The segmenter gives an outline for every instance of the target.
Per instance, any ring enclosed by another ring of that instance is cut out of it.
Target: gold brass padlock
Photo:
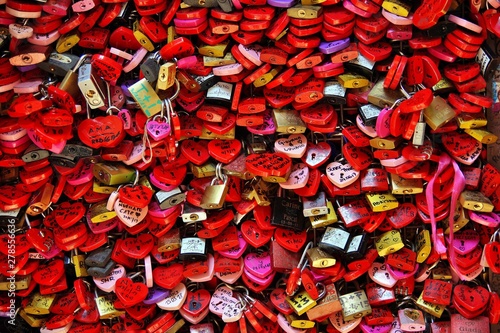
[[[371,307],[368,301],[368,299],[364,290],[360,290],[344,295],[340,295],[339,299],[342,306],[342,314],[344,321],[347,321],[360,318],[371,313],[372,311]]]
[[[101,321],[102,320],[115,318],[121,316],[125,314],[125,311],[120,311],[115,308],[113,300],[110,299],[106,296],[100,296],[95,299],[95,300]]]
[[[73,264],[75,268],[76,277],[85,277],[89,276],[85,265],[85,255],[81,254],[78,254],[78,250],[76,249],[75,249],[72,256],[71,261]]]
[[[171,62],[163,63],[160,67],[156,88],[159,90],[166,90],[173,86],[175,82],[176,74],[176,67],[175,63]]]
[[[314,327],[316,323],[313,321],[302,319],[293,314],[291,314],[285,316],[287,320],[290,324],[292,327],[300,329],[308,329]]]
[[[324,268],[333,266],[336,264],[336,260],[333,256],[329,254],[317,247],[313,247],[313,248],[307,250],[306,255],[311,267],[318,268]]]
[[[417,234],[415,239],[416,245],[416,250],[417,256],[416,261],[419,263],[423,263],[427,259],[430,254],[432,250],[432,248],[429,230],[424,229]]]
[[[201,136],[200,134],[199,139],[210,140],[216,139],[227,140],[231,140],[235,139],[235,134],[236,130],[235,127],[234,127],[228,131],[222,134],[218,134],[210,131],[204,126],[203,125]]]
[[[52,195],[54,190],[54,186],[50,183],[45,183],[42,188],[37,191],[30,200],[29,206],[26,211],[27,214],[33,216],[38,215],[42,213],[48,209],[51,204]]]
[[[254,86],[258,88],[264,86],[270,82],[281,70],[283,66],[277,66],[273,68],[268,72],[257,78],[253,83]]]
[[[136,39],[141,45],[143,47],[150,52],[154,51],[155,47],[151,41],[147,36],[141,29],[140,24],[138,20],[136,20],[133,24],[133,34]]]
[[[422,292],[418,298],[415,304],[423,311],[428,313],[435,317],[440,318],[444,312],[445,308],[444,306],[427,302],[422,298],[423,292]]]
[[[213,162],[208,162],[202,165],[196,165],[192,163],[189,164],[190,169],[193,174],[194,177],[199,178],[210,177],[214,177],[216,174],[216,166]]]
[[[246,156],[245,154],[241,154],[234,160],[228,164],[224,165],[223,167],[224,173],[230,176],[235,176],[241,179],[245,180],[249,180],[255,177],[254,176],[253,174],[247,170],[246,165]]]
[[[438,267],[432,270],[432,279],[439,280],[443,280],[447,281],[451,280],[453,276],[452,275],[450,268],[446,267]]]
[[[317,302],[309,296],[309,294],[304,290],[291,297],[287,297],[286,299],[289,304],[292,308],[296,314],[300,316],[315,306],[316,306]]]
[[[96,179],[94,178],[93,182],[93,186],[92,188],[93,192],[99,193],[110,194],[117,190],[119,188],[116,186],[112,186],[104,184],[100,182]]]
[[[30,327],[37,328],[41,327],[46,320],[47,319],[46,317],[36,316],[29,314],[23,309],[21,309],[19,313],[20,317],[23,318]]]
[[[387,193],[368,193],[365,195],[371,208],[373,212],[381,212],[391,210],[396,208],[400,205],[398,201],[391,193],[385,192]]]
[[[482,193],[478,191],[463,191],[460,195],[459,200],[461,205],[466,209],[483,212],[493,212],[494,206],[490,200]]]
[[[31,281],[31,275],[27,275],[23,276],[17,275],[15,281],[13,282],[12,280],[8,280],[7,277],[2,275],[0,278],[0,291],[8,291],[12,289],[12,285],[14,286],[15,290],[24,290],[29,288],[29,285]]]
[[[208,67],[212,67],[228,65],[237,63],[236,62],[236,61],[231,53],[226,53],[222,58],[220,57],[204,56],[203,59],[204,66]]]
[[[406,194],[417,194],[423,192],[423,183],[422,179],[409,179],[403,178],[395,174],[391,174],[391,182],[392,194],[398,194],[396,195]]]
[[[401,236],[400,232],[396,230],[390,230],[377,237],[375,241],[375,246],[379,255],[379,256],[383,257],[395,252],[396,252],[405,246]]]
[[[305,132],[307,127],[303,120],[300,118],[299,111],[290,109],[273,109],[273,119],[276,126],[276,132],[279,133],[300,134]]]
[[[295,6],[287,9],[287,14],[290,18],[303,19],[311,19],[319,17],[322,13],[322,9],[324,9],[320,6],[307,6],[297,5]]]
[[[323,215],[313,216],[309,217],[312,228],[318,228],[325,227],[336,222],[338,222],[338,218],[337,216],[334,208],[332,202],[328,201],[327,200],[328,213]]]
[[[71,32],[67,34],[65,34],[60,36],[56,44],[56,51],[59,53],[63,53],[67,52],[72,48],[77,45],[80,40],[80,35],[76,32]]]
[[[429,106],[424,109],[424,118],[426,123],[430,126],[433,131],[443,126],[450,121],[455,118],[456,114],[452,107],[448,104],[446,100],[439,96],[434,96],[433,100]]]
[[[179,331],[185,324],[185,320],[182,318],[178,320],[164,333],[175,333]]]
[[[395,104],[397,100],[401,99],[403,96],[402,92],[399,90],[385,89],[383,85],[384,83],[384,77],[381,77],[375,84],[370,91],[367,98],[369,103],[373,104],[382,108],[386,107],[387,105],[391,106]]]
[[[435,95],[438,95],[450,93],[450,92],[455,91],[455,87],[451,81],[445,77],[443,76],[441,80],[432,87],[432,90]]]
[[[46,315],[50,313],[49,309],[54,301],[56,296],[56,294],[41,295],[39,292],[34,292],[30,298],[28,304],[24,308],[27,314],[36,315]]]
[[[222,207],[225,201],[226,196],[228,191],[228,177],[219,171],[218,175],[214,178],[212,180],[210,185],[206,187],[205,191],[201,200],[200,207],[204,209],[218,209]],[[221,163],[218,166],[219,170],[221,167]]]
[[[456,232],[463,228],[468,224],[469,220],[467,210],[463,208],[460,204],[457,204],[455,210],[453,218],[454,220],[453,227],[453,231]],[[450,232],[449,223],[449,217],[447,217],[442,221],[441,221],[445,236],[446,234],[447,236]]]
[[[370,139],[370,146],[376,149],[387,149],[391,150],[392,149],[396,149],[402,141],[402,137],[395,137],[397,138],[392,137],[382,138],[376,137],[372,139]]]
[[[172,251],[177,249],[181,247],[181,242],[180,229],[176,228],[173,228],[170,230],[165,234],[158,238],[157,244],[158,252],[167,252]]]
[[[93,174],[96,179],[102,183],[106,185],[116,185],[128,183],[132,183],[135,179],[136,175],[136,170],[121,163],[95,163],[93,167]]]

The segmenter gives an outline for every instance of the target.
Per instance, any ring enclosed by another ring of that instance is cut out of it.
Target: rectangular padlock
[[[205,210],[199,207],[194,206],[186,202],[184,205],[184,207],[182,215],[183,222],[187,223],[192,222],[202,221],[207,219],[207,215]]]
[[[218,209],[222,207],[225,201],[225,198],[229,189],[227,182],[227,177],[225,177],[224,181],[219,184],[216,183],[221,181],[217,178],[214,178],[209,186],[207,186],[203,195],[200,205],[201,208],[206,209]]]
[[[116,185],[128,183],[132,183],[135,179],[136,175],[136,171],[132,168],[125,165],[121,163],[111,163],[108,162],[104,163],[98,163],[94,164],[93,170],[93,174],[96,179],[100,182],[106,185]]]
[[[318,268],[323,268],[330,267],[336,264],[336,258],[317,247],[313,247],[313,248],[307,250],[306,253],[307,258],[311,267]]]
[[[164,191],[160,190],[155,193],[155,198],[158,202],[161,209],[164,210],[175,206],[183,202],[186,198],[186,194],[179,186],[169,191]]]
[[[195,261],[206,260],[207,255],[207,251],[206,240],[198,237],[185,237],[181,239],[181,244],[180,248],[179,259],[183,261]]]
[[[306,125],[302,119],[300,118],[299,111],[291,109],[273,109],[273,119],[276,126],[276,132],[280,133],[299,134],[304,133],[307,129]]]
[[[312,197],[306,197],[302,198],[303,206],[303,216],[308,217],[314,216],[323,215],[328,213],[328,209],[325,192],[319,191],[316,196]]]
[[[354,320],[355,319],[360,318],[372,312],[372,310],[365,292],[364,290],[360,290],[345,295],[341,295],[339,298],[342,308],[342,314],[344,321]]]
[[[91,64],[83,64],[78,71],[78,86],[87,103],[91,109],[94,109],[106,106],[109,102],[107,96],[107,87],[105,82],[102,78],[98,77],[96,72]]]
[[[161,112],[162,108],[162,102],[155,91],[146,78],[143,78],[132,85],[128,87],[128,89],[133,98],[139,105],[142,110],[146,115],[146,116],[151,117]]]
[[[344,229],[340,227],[328,227],[323,235],[321,241],[317,244],[320,248],[328,252],[333,253],[344,254],[349,243],[351,236],[349,232]]]
[[[332,202],[328,201],[327,202],[328,213],[323,215],[313,216],[309,217],[312,228],[320,228],[325,227],[336,222],[338,222],[338,218],[337,216],[334,208]]]

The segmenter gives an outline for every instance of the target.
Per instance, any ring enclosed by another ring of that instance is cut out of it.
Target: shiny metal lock
[[[465,208],[470,210],[482,212],[493,212],[494,206],[488,197],[487,197],[482,193],[478,191],[463,191],[460,195],[459,200],[460,204]]]
[[[164,191],[160,190],[155,193],[155,197],[161,209],[164,210],[175,206],[185,201],[186,197],[186,192],[181,189],[179,186],[169,191]]]
[[[158,252],[167,252],[175,250],[181,247],[181,241],[180,230],[177,228],[173,228],[160,237],[158,239],[157,244],[157,248]]]
[[[225,200],[228,190],[228,178],[226,175],[222,175],[222,177],[216,177],[212,180],[210,185],[206,187],[206,188],[201,201],[200,207],[204,209],[217,209],[221,208],[224,204]]]
[[[160,70],[160,66],[159,62],[161,58],[160,57],[158,53],[154,53],[153,55],[149,57],[144,61],[141,63],[140,68],[146,79],[150,84],[154,84],[158,79]]]
[[[359,290],[348,294],[342,295],[339,298],[342,308],[342,314],[344,321],[354,320],[362,317],[372,312],[372,310],[365,292],[364,290]]]
[[[336,264],[336,259],[334,256],[329,254],[317,247],[313,247],[313,248],[307,250],[306,255],[308,260],[311,267],[318,268],[323,268],[330,267]]]
[[[424,109],[424,113],[423,113],[425,121],[431,128],[433,131],[443,126],[450,121],[455,118],[455,112],[451,106],[440,96],[434,96],[433,100],[431,103],[431,105]]]
[[[64,77],[70,71],[75,67],[79,60],[78,56],[68,53],[62,53],[54,52],[50,54],[50,55],[47,61],[42,62],[38,64],[38,67],[47,72],[55,75]]]
[[[216,174],[216,166],[215,164],[211,162],[207,162],[207,163],[200,165],[196,165],[192,163],[189,164],[190,169],[193,174],[194,177],[199,178],[210,177],[214,177]]]
[[[276,133],[300,134],[305,132],[307,128],[305,123],[300,117],[298,110],[288,109],[273,109],[273,119],[276,126]]]
[[[313,216],[309,217],[309,218],[312,228],[317,229],[315,228],[320,228],[325,227],[332,224],[336,222],[338,222],[338,218],[336,214],[335,210],[331,201],[327,201],[328,214]]]
[[[337,81],[326,81],[323,93],[328,103],[336,105],[339,104],[346,104],[346,94],[347,90]]]
[[[371,104],[367,104],[358,108],[360,114],[363,121],[366,125],[371,126],[375,125],[377,119],[379,115],[382,110],[381,108],[375,105]]]
[[[318,245],[323,250],[331,253],[335,253],[343,255],[348,247],[351,236],[349,232],[340,226],[338,227],[328,227],[322,237]]]
[[[179,259],[183,261],[195,261],[206,260],[207,256],[207,251],[206,240],[198,237],[183,237],[181,240],[181,244],[180,248]]]
[[[306,197],[302,198],[303,206],[303,216],[308,217],[314,216],[323,215],[328,213],[328,209],[326,197],[325,192],[320,191],[313,197]]]
[[[194,222],[206,220],[207,219],[207,215],[205,210],[201,208],[192,205],[186,202],[184,205],[184,209],[182,215],[182,219],[184,223]]]
[[[279,196],[274,199],[272,213],[271,225],[280,227],[289,228],[295,230],[302,231],[304,228],[304,217],[302,213],[302,206],[298,199]]]
[[[78,71],[78,86],[87,103],[91,109],[96,109],[110,104],[107,97],[107,83],[101,77],[97,76],[97,74],[93,68],[92,64],[83,64]]]
[[[95,163],[93,167],[93,174],[96,179],[100,182],[106,185],[116,185],[128,183],[132,183],[136,176],[136,170],[133,168],[125,165],[121,163],[114,163],[107,162],[103,163]]]
[[[358,260],[363,258],[366,252],[368,245],[368,241],[369,237],[366,233],[362,233],[352,236],[351,238],[345,252],[345,256],[346,260],[351,261]]]

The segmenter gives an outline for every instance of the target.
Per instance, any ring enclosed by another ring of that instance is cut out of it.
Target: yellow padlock
[[[423,183],[422,179],[409,179],[403,178],[395,174],[391,174],[391,182],[392,194],[402,195],[403,194],[417,194],[423,192]]]
[[[469,220],[468,214],[466,209],[465,209],[459,204],[457,204],[453,218],[454,220],[453,226],[454,230],[452,231],[456,232],[460,230],[466,226],[468,224]],[[442,221],[441,221],[443,229],[444,229],[444,234],[448,235],[450,233],[449,224],[449,218],[447,217]]]
[[[199,178],[210,177],[214,177],[216,174],[216,166],[213,162],[208,162],[202,165],[196,165],[192,163],[189,164],[190,169],[193,174],[194,177]]]
[[[300,134],[305,132],[307,128],[305,123],[300,117],[298,110],[286,109],[273,109],[273,119],[276,126],[276,131],[279,133]]]
[[[411,3],[407,3],[397,0],[384,0],[382,4],[382,8],[383,8],[387,11],[396,15],[404,17],[408,17],[409,14],[411,9]]]
[[[375,246],[379,255],[383,257],[395,252],[396,252],[405,246],[401,236],[400,232],[396,230],[390,230],[377,237],[375,241]]]
[[[308,293],[304,290],[291,297],[287,297],[286,299],[296,314],[300,316],[308,311],[309,309],[313,308],[317,304],[315,300],[310,297]]]
[[[92,223],[102,223],[110,220],[111,219],[116,217],[116,213],[113,209],[113,211],[109,211],[106,206],[108,202],[99,202],[101,203],[94,204],[89,207],[89,212],[90,218]]]
[[[223,58],[227,52],[228,50],[229,44],[229,40],[227,40],[223,42],[215,45],[211,45],[203,44],[198,47],[198,52],[200,55],[212,57]]]
[[[360,318],[372,313],[372,310],[365,292],[364,290],[359,290],[354,292],[340,296],[339,299],[342,306],[342,314],[344,321],[348,321]]]
[[[322,7],[320,6],[307,6],[297,5],[295,6],[287,9],[287,15],[292,18],[301,19],[311,19],[318,18],[322,13]]]
[[[176,67],[175,63],[169,62],[165,63],[160,66],[156,88],[159,90],[166,90],[173,86],[175,82],[176,76]]]
[[[336,264],[336,258],[317,247],[313,247],[313,248],[307,250],[306,253],[307,258],[311,266],[311,267],[318,268],[325,268],[333,266]]]
[[[78,32],[74,32],[60,36],[56,44],[56,51],[59,53],[63,53],[67,52],[76,45],[77,45],[80,40],[80,37]]]
[[[100,296],[95,299],[95,300],[100,317],[101,320],[112,319],[121,316],[125,314],[125,311],[120,311],[116,309],[113,303],[113,300],[106,296]]]
[[[465,132],[480,142],[484,144],[492,144],[497,142],[498,138],[499,137],[483,128],[472,128],[470,129],[465,129]]]
[[[32,315],[46,315],[50,313],[50,308],[55,299],[56,294],[41,295],[39,292],[34,292],[30,298],[28,304],[24,307],[25,313]]]
[[[360,88],[367,87],[370,83],[370,81],[365,77],[361,75],[354,73],[346,73],[338,76],[338,82],[345,88]]]
[[[236,62],[236,61],[231,53],[226,53],[224,57],[220,58],[221,57],[204,56],[203,59],[204,66],[208,67],[212,67],[228,65],[237,63]]]
[[[463,191],[460,195],[459,199],[460,203],[464,208],[475,211],[486,212],[493,212],[494,206],[490,200],[482,193],[478,191]]]
[[[386,193],[368,193],[365,195],[371,207],[373,212],[381,212],[391,210],[396,208],[400,205],[398,201],[391,193],[385,192]]]
[[[37,328],[41,327],[46,320],[47,318],[45,317],[32,315],[27,313],[24,309],[21,309],[19,313],[20,317],[23,318],[30,327]]]
[[[426,301],[422,299],[423,291],[418,298],[416,302],[417,307],[421,309],[421,310],[430,314],[435,317],[440,318],[442,315],[445,309],[445,307],[441,305],[431,303]]]
[[[487,125],[487,120],[485,116],[481,113],[463,113],[457,116],[457,122],[459,126],[459,128],[464,129],[468,129],[484,127]]]
[[[133,24],[133,34],[136,39],[140,44],[143,47],[148,51],[150,52],[154,51],[155,47],[151,41],[143,31],[142,31],[140,26],[139,21],[136,20]]]
[[[430,254],[432,250],[432,248],[429,230],[424,229],[417,234],[415,239],[416,245],[416,250],[417,256],[416,261],[419,263],[423,263],[427,259]]]
[[[325,227],[331,224],[338,222],[338,218],[336,214],[335,210],[331,201],[327,201],[328,212],[327,214],[314,216],[309,217],[311,224],[312,228],[318,228]]]

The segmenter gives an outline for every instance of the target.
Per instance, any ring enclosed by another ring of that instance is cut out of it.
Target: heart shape
[[[116,265],[115,267],[108,276],[100,278],[98,277],[93,277],[94,283],[98,288],[108,293],[114,291],[116,282],[119,278],[125,277],[126,273],[126,272],[125,268],[121,265]]]
[[[236,321],[241,318],[242,312],[242,305],[239,300],[234,297],[232,290],[225,286],[221,286],[214,291],[210,300],[209,306],[210,312],[222,317],[223,321],[227,323]]]
[[[276,131],[276,126],[274,122],[273,115],[271,109],[267,109],[264,113],[263,120],[263,124],[255,126],[249,126],[248,125],[247,130],[251,133],[259,135],[270,135],[275,133]]]
[[[198,274],[199,275],[191,275],[189,279],[193,282],[200,282],[198,283],[206,282],[210,281],[213,277],[215,272],[214,267],[215,269],[215,260],[213,255],[209,253],[207,256],[207,260],[205,262],[208,267],[208,268],[207,272]]]
[[[386,217],[388,222],[396,229],[400,229],[408,225],[414,221],[417,216],[418,212],[417,207],[412,203],[407,202],[401,204],[395,209],[388,211]]]
[[[254,215],[255,220],[260,229],[265,230],[275,230],[276,228],[275,226],[271,225],[272,213],[272,207],[270,206],[259,206],[257,205],[254,209],[253,213]]]
[[[124,239],[121,244],[121,248],[124,253],[129,256],[135,259],[142,259],[146,257],[150,253],[153,248],[155,242],[154,237],[150,234],[142,234],[134,238],[132,237]]]
[[[152,316],[155,314],[156,310],[156,304],[151,304],[149,305],[142,302],[130,307],[129,307],[125,309],[128,315],[135,321],[139,321]],[[126,324],[125,320],[123,324]]]
[[[111,115],[103,117],[97,117],[93,119],[86,119],[79,124],[78,129],[78,135],[83,144],[96,149],[103,147],[114,147],[125,138],[125,133],[122,120],[117,116]]]
[[[214,251],[218,251],[227,250],[239,246],[238,231],[235,225],[230,225],[225,227],[223,231],[218,235],[212,239],[212,247]]]
[[[280,177],[284,176],[290,172],[292,167],[292,162],[291,158],[286,155],[282,153],[262,153],[260,154],[252,154],[247,156],[245,164],[248,171],[258,176],[264,177],[271,176],[276,176]]]
[[[154,168],[153,171],[154,176],[160,181],[165,183],[171,186],[179,186],[183,181],[187,173],[187,169],[186,165],[182,165],[177,168],[171,169],[164,168],[163,166],[159,165]]]
[[[148,121],[146,124],[146,129],[149,136],[155,141],[159,141],[165,138],[170,135],[171,131],[171,128],[169,123],[165,121],[161,121],[151,120],[153,121]]]
[[[474,250],[465,255],[463,255],[456,253],[456,263],[459,268],[466,270],[477,266],[477,265],[480,261],[483,254],[483,248],[479,244]],[[484,251],[486,255],[487,249],[487,245],[489,244],[485,244]],[[500,268],[500,263],[499,266]]]
[[[231,259],[236,259],[240,258],[247,248],[248,244],[243,236],[242,232],[238,230],[237,234],[238,238],[238,245],[230,249],[219,251],[221,255]]]
[[[348,321],[344,321],[342,314],[342,310],[337,312],[329,316],[329,320],[331,324],[332,324],[334,328],[341,332],[349,332],[356,328],[361,322],[362,317]]]
[[[133,227],[143,221],[147,214],[148,210],[148,206],[143,207],[145,208],[134,207],[123,202],[119,199],[117,199],[114,205],[114,210],[117,216],[122,223],[129,227]]]
[[[489,268],[493,272],[497,274],[500,273],[500,243],[496,241],[495,242],[491,242],[485,245],[484,248],[484,256]]]
[[[298,195],[302,197],[309,197],[314,196],[318,193],[319,187],[321,183],[321,172],[317,169],[313,169],[309,170],[309,175],[307,183],[302,188],[294,189],[294,192]]]
[[[236,123],[236,117],[237,116],[232,113],[228,113],[220,123],[203,121],[203,125],[205,129],[214,133],[218,135],[223,135],[235,127]]]
[[[243,281],[245,281],[245,278],[252,282],[261,286],[265,286],[267,287],[273,281],[275,276],[276,276],[276,272],[273,272],[267,276],[263,278],[258,277],[249,272],[247,269],[244,269],[244,273],[243,274],[244,278]]]
[[[166,289],[172,289],[176,286],[182,281],[183,277],[183,264],[175,263],[167,267],[163,266],[156,267],[153,271],[153,277],[156,284]]]
[[[456,285],[453,290],[453,295],[454,301],[458,303],[462,307],[469,311],[474,312],[483,309],[487,306],[489,299],[489,291],[485,288],[480,286],[470,287],[466,285]]]
[[[0,188],[0,202],[3,202],[9,205],[13,205],[23,203],[28,201],[31,196],[31,193],[28,193],[22,190],[20,186],[16,185],[2,185]]]
[[[283,107],[288,104],[292,103],[295,99],[295,87],[285,87],[281,84],[280,86],[270,89],[266,87],[264,89],[264,96],[266,100],[271,106],[275,108],[279,108]]]
[[[360,176],[360,172],[354,169],[349,163],[343,164],[339,162],[333,162],[328,164],[326,168],[326,176],[333,184],[339,188],[344,188],[354,183]]]
[[[387,269],[386,265],[384,263],[374,262],[368,271],[368,273],[371,279],[378,284],[384,287],[388,288],[392,288],[397,282],[397,281],[390,273]]]
[[[93,168],[94,164],[90,158],[84,158],[79,160],[73,172],[67,176],[67,182],[71,185],[81,185],[85,183],[90,182],[93,178]]]
[[[254,247],[254,248],[258,248],[265,245],[270,241],[273,234],[273,230],[263,230],[258,226],[256,222],[248,220],[241,224],[241,230],[243,237],[247,243]]]
[[[208,151],[211,156],[218,161],[222,163],[227,164],[233,161],[240,153],[242,145],[240,141],[236,139],[226,140],[215,139],[209,141],[208,147]]]
[[[116,281],[115,288],[115,293],[120,301],[127,307],[135,305],[143,301],[146,297],[148,293],[148,288],[144,283],[138,282],[133,282],[130,278],[126,277],[121,277]]]
[[[326,142],[320,142],[316,144],[312,143],[313,142],[308,142],[306,151],[304,156],[302,156],[302,160],[309,168],[314,169],[318,168],[326,162],[327,162],[331,154],[331,146]]]
[[[459,156],[464,155],[474,150],[478,141],[466,133],[459,133],[455,131],[453,132],[446,133],[442,135],[442,144],[449,153],[454,156]]]
[[[260,253],[250,253],[245,256],[244,261],[245,269],[248,270],[251,274],[263,279],[267,277],[272,274],[271,259],[269,251],[265,251]]]
[[[359,327],[360,327],[362,332],[373,333],[379,333],[388,332],[392,329],[392,325],[391,323],[387,324],[373,325],[368,325],[365,320],[362,320]]]
[[[477,223],[484,225],[484,226],[496,228],[500,223],[500,217],[498,214],[491,212],[492,213],[477,212],[473,211],[469,211],[469,215],[470,219]]]
[[[122,202],[129,205],[134,207],[143,208],[147,207],[151,200],[153,193],[151,189],[143,185],[138,185],[121,187],[119,191],[119,197]]]
[[[0,236],[0,252],[6,255],[10,254],[16,257],[24,253],[25,253],[33,247],[31,243],[27,238],[26,234],[17,234],[15,237],[15,246],[13,254],[12,252],[12,246],[8,246],[13,242],[11,241],[9,242],[11,239],[9,234],[4,234]]]
[[[47,286],[54,285],[65,273],[63,260],[59,259],[55,259],[44,265],[40,265],[36,271],[31,275],[34,281],[41,285]]]
[[[342,148],[343,155],[350,165],[356,170],[360,171],[365,169],[369,167],[369,166],[373,161],[373,155],[369,147],[357,147],[348,141]]]
[[[469,253],[474,250],[479,243],[479,234],[474,230],[469,229],[462,231],[457,232],[454,234],[453,245],[454,249],[460,254],[464,255]]]
[[[190,139],[182,141],[181,148],[181,153],[191,162],[196,165],[201,165],[208,161],[208,159],[211,157],[207,148],[209,143],[205,141],[195,141]]]
[[[285,290],[282,288],[276,288],[271,292],[270,297],[271,302],[276,309],[280,312],[286,315],[288,315],[294,312],[294,311],[286,300],[287,296]]]
[[[239,257],[239,268],[237,271],[233,272],[215,272],[215,276],[221,280],[222,281],[229,284],[233,284],[242,276],[244,269],[244,265],[243,258]]]
[[[71,203],[67,201],[60,204],[54,211],[55,215],[55,220],[61,228],[67,228],[73,225],[79,221],[86,213],[86,209],[80,201]]]
[[[60,251],[55,243],[54,238],[53,232],[49,229],[45,229],[31,228],[26,231],[26,236],[29,242],[34,246],[36,250],[44,256],[52,256],[56,254]]]
[[[55,242],[61,244],[66,244],[74,241],[86,236],[87,232],[86,225],[82,222],[73,225],[65,229],[58,227],[54,228],[53,231]]]
[[[283,247],[288,250],[294,252],[298,252],[303,246],[307,240],[307,234],[306,230],[302,231],[297,231],[278,227],[274,233],[274,237],[277,242]]]
[[[171,288],[170,293],[166,298],[156,303],[159,308],[163,310],[170,311],[174,311],[180,309],[186,300],[187,296],[187,291],[186,286],[182,283],[178,283],[175,287]]]
[[[302,134],[293,134],[286,138],[281,138],[275,141],[275,151],[283,153],[292,158],[301,158],[306,151],[307,145],[307,138]]]
[[[279,186],[285,189],[297,189],[302,188],[306,185],[309,178],[309,170],[307,166],[303,163],[298,163],[293,166],[291,172],[287,180],[284,182],[279,183]]]
[[[200,315],[208,307],[211,298],[211,294],[207,290],[203,289],[200,289],[195,291],[187,291],[187,298],[184,304],[181,309],[182,309],[191,315],[196,317]]]

